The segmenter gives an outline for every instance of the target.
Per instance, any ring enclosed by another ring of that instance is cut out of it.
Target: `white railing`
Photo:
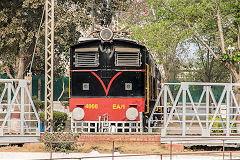
[[[40,134],[40,120],[37,112],[28,89],[28,81],[26,80],[8,79],[0,79],[0,86],[4,87],[2,91],[1,89],[0,106],[0,136],[11,135],[35,135],[39,136]],[[14,86],[15,83],[16,89]]]
[[[151,113],[148,123],[148,128],[149,132],[161,132],[162,137],[173,136],[201,136],[205,137],[214,136],[235,136],[240,135],[240,116],[239,105],[240,95],[238,99],[234,91],[234,87],[240,86],[240,84],[220,83],[205,83],[185,82],[180,83],[165,83],[163,84],[158,96],[157,101]],[[221,88],[223,89],[218,90],[219,94],[219,99],[218,100],[213,90],[217,89]],[[196,97],[196,93],[193,98],[194,89],[198,88],[198,90],[200,97]]]
[[[141,133],[143,132],[143,128],[142,123],[143,125],[142,118],[142,112],[140,112],[139,115],[140,121],[112,121],[104,120],[103,116],[101,117],[100,115],[99,120],[100,121],[77,121],[73,120],[73,117],[71,120],[71,128],[74,133],[111,133],[109,134],[116,133],[129,133],[127,134],[136,133]]]

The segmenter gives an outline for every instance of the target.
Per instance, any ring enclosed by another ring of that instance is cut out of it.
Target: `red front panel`
[[[145,101],[144,98],[70,98],[69,100],[70,112],[72,112],[74,108],[79,107],[80,107],[84,110],[85,114],[84,118],[82,119],[85,121],[98,121],[98,116],[102,116],[103,119],[104,114],[109,115],[109,121],[129,121],[126,117],[126,112],[130,105],[135,107],[139,112],[144,112]],[[135,120],[139,121],[139,117]]]

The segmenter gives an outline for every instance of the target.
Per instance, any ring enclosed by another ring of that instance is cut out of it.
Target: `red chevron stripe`
[[[105,84],[104,83],[100,77],[94,72],[91,72],[100,82],[103,87],[104,91],[105,91],[106,95],[107,96],[111,86],[113,82],[122,72],[118,72],[110,81],[108,85],[107,90]]]

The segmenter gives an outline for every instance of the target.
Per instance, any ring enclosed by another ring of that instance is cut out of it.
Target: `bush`
[[[226,125],[226,123],[221,124],[223,123],[221,122],[214,122],[212,126],[212,128],[224,128]],[[212,130],[213,133],[223,133],[223,130]],[[221,120],[219,116],[217,115],[215,119],[215,121],[220,121]],[[213,115],[210,115],[209,117],[209,121],[211,121],[213,117]],[[231,130],[231,133],[235,133],[238,131],[234,130]],[[234,123],[232,127],[235,128],[236,128],[236,123]],[[230,119],[231,122],[233,119]],[[224,118],[223,120],[225,120]],[[225,126],[222,126],[223,125]]]
[[[221,122],[214,122],[212,126],[214,128],[222,128],[223,127]],[[212,130],[213,133],[223,133],[223,130]],[[220,120],[219,116],[216,116],[215,121],[220,121]],[[213,117],[213,115],[210,115],[209,117],[209,121],[211,121]]]
[[[51,148],[51,144],[52,144],[52,150],[55,152],[59,151],[62,152],[67,152],[76,150],[79,145],[76,143],[80,135],[79,133],[75,133],[69,132],[70,133],[57,132],[53,133],[45,132],[42,141],[43,141],[45,145],[45,148],[48,152]],[[57,143],[50,143],[52,142],[56,142]],[[66,141],[68,142],[63,142]],[[69,142],[70,141],[72,142]]]
[[[69,106],[69,101],[64,101],[62,102],[61,102],[63,106]]]
[[[37,99],[37,96],[32,96],[32,99],[34,104],[37,111],[43,111],[44,109],[44,104],[45,106],[44,102],[41,101]]]
[[[68,117],[66,113],[57,111],[53,111],[53,131],[62,131],[64,128],[64,123],[67,119],[67,117]],[[44,122],[45,118],[45,112],[41,112],[40,115],[40,121],[43,122]]]
[[[39,100],[33,100],[33,102],[37,111],[43,111],[44,109],[44,104],[45,106],[44,102],[43,102]]]

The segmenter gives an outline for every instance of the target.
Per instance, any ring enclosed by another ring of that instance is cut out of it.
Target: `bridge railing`
[[[11,135],[32,135],[30,136],[35,135],[39,136],[40,134],[40,120],[32,99],[28,88],[28,81],[26,80],[10,79],[0,79],[0,89],[1,93],[0,102],[0,136]]]
[[[206,137],[213,136],[229,136],[240,135],[240,129],[239,131],[240,121],[240,103],[239,105],[240,96],[234,92],[234,87],[239,87],[240,84],[220,83],[205,83],[185,82],[180,83],[165,83],[163,84],[158,96],[157,101],[151,113],[150,118],[148,122],[148,128],[149,132],[161,132],[161,136],[202,136]],[[217,97],[215,90],[218,89],[218,95]],[[197,91],[199,96],[194,93]]]

